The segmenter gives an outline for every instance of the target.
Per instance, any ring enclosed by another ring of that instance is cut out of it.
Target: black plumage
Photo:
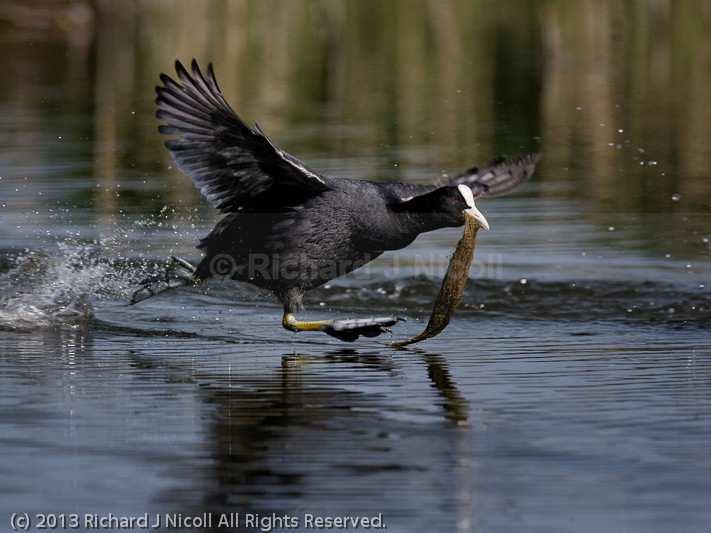
[[[161,121],[160,132],[172,137],[165,144],[180,170],[191,177],[206,199],[225,215],[198,246],[206,254],[194,272],[195,279],[205,279],[217,273],[272,290],[283,303],[287,314],[299,310],[304,292],[361,266],[387,251],[406,247],[421,233],[445,227],[461,226],[464,222],[464,210],[470,208],[458,185],[466,185],[471,189],[473,199],[507,193],[530,176],[538,158],[534,155],[495,161],[483,169],[471,168],[440,187],[399,183],[385,183],[324,176],[308,168],[305,164],[274,145],[258,126],[249,128],[230,107],[219,89],[211,64],[204,74],[193,60],[190,73],[180,62],[176,62],[177,81],[164,74],[160,77],[162,85],[157,87],[157,117]]]

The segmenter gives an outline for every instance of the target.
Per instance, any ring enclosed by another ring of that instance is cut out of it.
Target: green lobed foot
[[[390,332],[389,328],[400,321],[405,321],[400,317],[371,317],[373,318],[353,319],[341,319],[333,320],[323,331],[329,335],[346,342],[354,342],[359,336],[372,337],[377,337],[383,333]]]

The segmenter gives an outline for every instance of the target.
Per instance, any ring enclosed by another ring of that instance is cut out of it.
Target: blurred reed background
[[[336,174],[420,180],[498,155],[538,149],[546,155],[537,178],[559,194],[598,202],[599,209],[630,211],[704,210],[709,206],[711,156],[711,62],[711,2],[659,0],[637,1],[342,0],[144,0],[44,1],[4,0],[0,6],[0,41],[3,51],[3,78],[0,84],[1,142],[15,169],[56,169],[63,179],[94,177],[102,187],[78,194],[74,201],[91,203],[106,214],[156,199],[153,189],[142,190],[141,183],[158,180],[162,185],[162,201],[199,206],[199,197],[186,180],[171,169],[153,118],[153,90],[159,72],[172,72],[173,59],[213,61],[223,90],[245,120],[258,121],[275,140],[316,166]],[[113,194],[116,182],[135,182],[120,195]],[[668,198],[678,194],[686,201],[675,205]],[[86,166],[57,164],[87,160]]]

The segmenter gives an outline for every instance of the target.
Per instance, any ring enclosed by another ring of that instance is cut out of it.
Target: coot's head
[[[486,230],[490,229],[488,222],[482,213],[478,209],[475,204],[473,193],[471,188],[468,185],[460,184],[456,187],[467,207],[463,211],[464,215],[473,217],[477,222],[480,227]]]
[[[470,187],[464,184],[452,186],[446,186],[408,200],[401,204],[400,211],[405,211],[420,219],[427,222],[433,227],[456,227],[464,224],[466,215],[473,217],[481,228],[488,230],[489,225],[486,219],[476,206],[473,193]]]

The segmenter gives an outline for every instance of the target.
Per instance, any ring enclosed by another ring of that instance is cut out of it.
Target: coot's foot
[[[168,264],[164,273],[148,277],[139,283],[140,287],[132,294],[129,305],[133,305],[151,297],[171,289],[182,287],[195,282],[194,274],[196,267],[184,259],[172,256]]]
[[[345,342],[354,342],[359,336],[372,337],[376,337],[383,333],[390,332],[390,327],[394,325],[399,321],[405,321],[400,317],[371,317],[373,318],[353,319],[344,319],[334,320],[327,329],[323,330],[328,334]]]
[[[311,321],[303,321],[297,320],[293,314],[288,313],[284,315],[282,325],[287,329],[294,331],[322,331],[344,342],[353,342],[361,336],[370,337],[376,337],[385,332],[390,332],[389,328],[400,321],[405,321],[400,317],[379,317],[355,319],[346,319]]]

